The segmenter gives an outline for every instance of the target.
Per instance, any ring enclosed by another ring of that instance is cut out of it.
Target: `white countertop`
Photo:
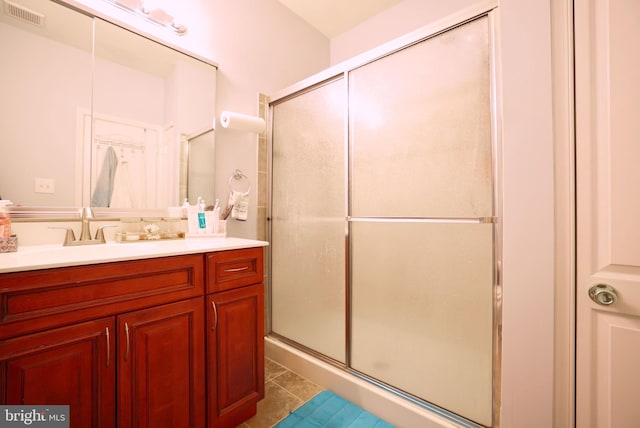
[[[19,246],[17,252],[7,253],[0,253],[0,273],[24,271],[110,262],[151,258],[218,251],[266,246],[268,242],[262,241],[227,237],[229,238],[191,238],[175,240],[145,241],[128,243],[108,242],[104,244],[65,247],[60,244],[52,245]]]

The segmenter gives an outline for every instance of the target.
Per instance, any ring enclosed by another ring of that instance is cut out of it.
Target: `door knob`
[[[614,288],[609,285],[605,284],[597,284],[592,286],[589,290],[589,296],[596,304],[607,306],[615,304],[617,301],[618,296]]]

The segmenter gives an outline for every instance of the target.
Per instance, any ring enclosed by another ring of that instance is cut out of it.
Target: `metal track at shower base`
[[[495,224],[498,222],[498,218],[494,216],[478,217],[367,217],[347,216],[347,222],[389,222],[412,223],[456,223],[479,224]]]
[[[357,378],[365,381],[385,391],[395,395],[411,403],[439,416],[444,418],[462,428],[487,428],[483,425],[480,425],[459,415],[437,406],[416,396],[410,394],[367,375],[347,366],[343,363],[327,356],[292,340],[271,331],[267,337],[273,340],[281,342],[334,367]]]

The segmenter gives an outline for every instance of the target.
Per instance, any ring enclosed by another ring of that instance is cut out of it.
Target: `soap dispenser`
[[[6,211],[6,206],[10,205],[12,201],[4,200],[0,200],[0,238],[10,238],[12,234],[11,229],[11,222],[9,217]]]

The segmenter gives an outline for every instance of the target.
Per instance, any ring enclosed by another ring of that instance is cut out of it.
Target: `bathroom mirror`
[[[18,9],[14,13],[5,5],[0,16],[0,50],[4,58],[0,73],[0,157],[4,164],[0,171],[0,197],[37,212],[39,207],[49,207],[44,211],[92,205],[102,211],[161,209],[179,204],[180,142],[211,130],[215,114],[215,66],[101,19],[67,7],[54,1],[32,0],[15,0]],[[209,162],[209,173],[213,183],[213,162]]]

